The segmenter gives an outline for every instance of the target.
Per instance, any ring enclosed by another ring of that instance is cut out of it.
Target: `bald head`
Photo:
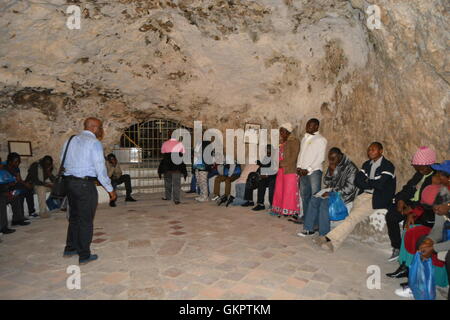
[[[86,130],[90,131],[94,133],[98,139],[100,139],[104,136],[103,135],[102,121],[98,119],[93,117],[88,117],[90,118],[85,119],[84,124],[84,130]]]

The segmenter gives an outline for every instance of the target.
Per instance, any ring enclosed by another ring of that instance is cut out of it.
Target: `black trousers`
[[[22,192],[19,196],[23,205],[25,200],[26,200],[28,209],[28,212],[31,213],[35,212],[34,195],[34,191],[35,190],[26,188],[24,185],[22,185],[17,189],[20,189]]]
[[[65,179],[65,181],[68,194],[67,194],[69,205],[69,223],[65,251],[77,251],[80,259],[85,259],[90,257],[90,245],[92,241],[93,233],[93,222],[98,201],[98,193],[94,181]]]
[[[126,174],[125,175],[121,175],[120,178],[116,179],[111,179],[111,182],[114,188],[118,185],[122,184],[123,183],[125,184],[126,194],[126,196],[130,196],[132,192],[131,181],[130,175]]]
[[[385,217],[387,225],[388,233],[391,243],[392,248],[396,249],[400,249],[401,245],[401,232],[400,228],[399,223],[405,220],[406,216],[399,213],[396,208],[396,204],[389,206],[387,213]]]
[[[269,188],[269,199],[270,205],[272,205],[274,194],[276,176],[270,176],[266,178],[264,178],[259,182],[258,187],[258,192],[257,203],[263,205],[264,205],[264,200],[266,189]]]
[[[14,197],[10,202],[6,196],[0,194],[0,231],[8,227],[7,212],[7,205],[10,204],[12,208],[13,215],[12,220],[14,222],[20,222],[24,220],[24,218],[23,199],[19,197]]]

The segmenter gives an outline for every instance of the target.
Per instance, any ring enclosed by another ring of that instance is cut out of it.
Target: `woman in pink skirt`
[[[271,214],[280,216],[289,216],[296,215],[301,216],[300,213],[299,189],[298,176],[296,172],[296,166],[298,154],[300,150],[300,141],[292,134],[293,128],[290,123],[285,123],[280,128],[280,142],[279,157],[279,168],[276,179],[274,199]]]

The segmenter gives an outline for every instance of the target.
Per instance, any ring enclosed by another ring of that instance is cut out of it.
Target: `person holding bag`
[[[319,229],[319,236],[324,237],[330,230],[330,218],[331,200],[332,196],[340,197],[347,208],[351,207],[353,202],[356,197],[358,190],[354,181],[359,168],[338,148],[334,148],[329,149],[328,156],[329,166],[323,179],[324,187],[326,187],[312,197],[308,209],[305,220],[304,229],[298,235],[303,237],[310,236],[315,234],[315,226],[318,225]],[[325,241],[322,239],[317,239],[319,240]]]
[[[79,254],[79,264],[84,264],[98,259],[98,255],[91,254],[90,247],[93,235],[93,221],[98,201],[98,194],[95,182],[98,180],[110,195],[110,200],[115,201],[117,196],[111,184],[111,181],[107,174],[104,158],[103,147],[99,139],[103,138],[103,133],[102,122],[96,118],[87,118],[84,122],[84,131],[70,139],[70,141],[66,142],[62,150],[62,168],[69,205],[69,223],[67,235],[66,246],[64,250],[63,256],[68,257]]]

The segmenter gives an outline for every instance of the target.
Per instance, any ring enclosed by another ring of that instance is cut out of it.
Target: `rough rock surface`
[[[267,129],[289,120],[297,126],[297,135],[302,135],[306,120],[312,116],[322,119],[322,131],[329,140],[330,146],[340,146],[359,166],[365,158],[365,148],[370,141],[377,140],[386,144],[386,154],[397,166],[400,183],[411,173],[409,158],[419,145],[429,145],[438,151],[440,161],[448,154],[448,111],[450,103],[450,17],[450,3],[446,0],[283,0],[246,1],[242,0],[116,0],[99,2],[92,0],[42,0],[38,2],[7,0],[0,4],[0,140],[31,140],[37,158],[48,153],[56,157],[64,139],[80,129],[82,119],[88,116],[97,116],[105,120],[105,146],[108,150],[117,142],[123,129],[136,122],[157,118],[170,118],[192,127],[192,120],[202,120],[206,126],[220,128],[242,128],[246,122],[260,123]],[[381,9],[383,27],[379,30],[368,30],[365,10],[369,4],[377,4]],[[67,7],[72,4],[81,6],[81,30],[70,30],[66,27]]]

